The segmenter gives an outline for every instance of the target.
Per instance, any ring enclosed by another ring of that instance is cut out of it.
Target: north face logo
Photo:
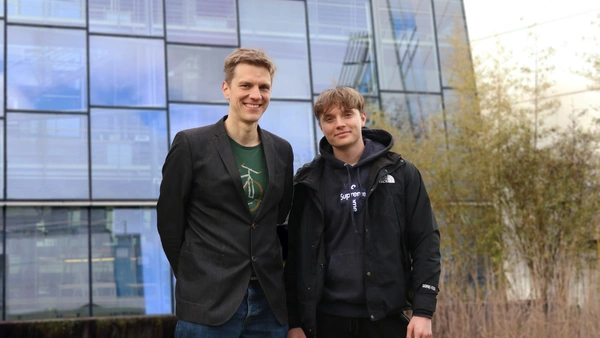
[[[389,174],[387,175],[380,180],[379,183],[395,183],[395,179],[390,175]]]

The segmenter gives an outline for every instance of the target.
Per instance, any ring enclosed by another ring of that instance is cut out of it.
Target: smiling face
[[[240,122],[250,124],[257,123],[260,118],[267,108],[270,100],[272,78],[268,69],[264,67],[256,66],[244,63],[240,63],[235,67],[234,74],[229,83],[226,80],[222,85],[222,89],[224,96],[229,102],[229,114],[228,119],[235,123]]]
[[[366,118],[366,114],[356,109],[345,109],[339,106],[334,106],[323,113],[319,118],[319,125],[325,137],[329,143],[334,149],[334,151],[351,152],[356,149],[360,149],[363,145],[362,132],[362,128],[365,124]]]

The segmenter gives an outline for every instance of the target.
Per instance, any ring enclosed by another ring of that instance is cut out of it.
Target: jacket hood
[[[353,167],[358,167],[370,162],[384,154],[390,150],[394,143],[393,136],[386,131],[378,129],[371,129],[364,127],[362,129],[362,135],[365,148],[358,162]],[[333,152],[333,148],[329,143],[325,137],[323,137],[320,142],[320,153],[329,165],[336,167],[344,167],[344,162],[334,157]]]
[[[391,149],[394,143],[392,135],[385,130],[375,129],[370,129],[363,126],[362,131],[363,140],[365,143],[365,149],[359,161],[355,166],[359,166],[374,160],[386,153]],[[337,165],[338,164],[343,167],[344,163],[333,156],[333,149],[324,136],[319,143],[320,155],[318,155],[310,162],[298,169],[294,178],[294,184],[303,183],[316,188],[318,185],[318,175],[310,175],[314,172],[314,169],[324,165],[324,158],[331,164]],[[318,169],[316,172],[320,172]]]

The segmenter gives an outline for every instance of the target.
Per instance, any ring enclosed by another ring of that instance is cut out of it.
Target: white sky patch
[[[556,67],[551,77],[555,84],[552,94],[561,99],[562,106],[555,123],[563,123],[565,118],[572,112],[593,106],[600,107],[600,92],[592,92],[587,89],[589,81],[574,72],[585,68],[583,54],[587,51],[600,51],[600,47],[589,40],[595,35],[600,36],[600,28],[592,25],[592,21],[600,23],[600,2],[585,0],[571,0],[567,1],[551,0],[506,0],[502,1],[480,0],[464,0],[467,24],[473,55],[482,55],[494,50],[498,41],[514,54],[513,55],[526,65],[533,66],[531,59],[524,52],[528,47],[532,48],[532,39],[527,36],[532,33],[538,35],[537,46],[540,50],[550,46],[556,51],[551,63]],[[600,112],[596,111],[589,116],[600,118]]]

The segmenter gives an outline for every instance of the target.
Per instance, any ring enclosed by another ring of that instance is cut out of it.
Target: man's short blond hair
[[[337,107],[345,111],[349,110],[356,109],[363,114],[365,102],[363,96],[356,90],[350,87],[345,87],[339,86],[334,88],[323,91],[318,97],[314,105],[314,114],[318,121],[321,116],[330,110]]]
[[[231,85],[231,81],[235,74],[235,69],[238,64],[247,64],[266,68],[269,71],[272,82],[276,69],[276,67],[274,63],[264,51],[250,48],[238,48],[226,57],[224,64],[225,81]]]

